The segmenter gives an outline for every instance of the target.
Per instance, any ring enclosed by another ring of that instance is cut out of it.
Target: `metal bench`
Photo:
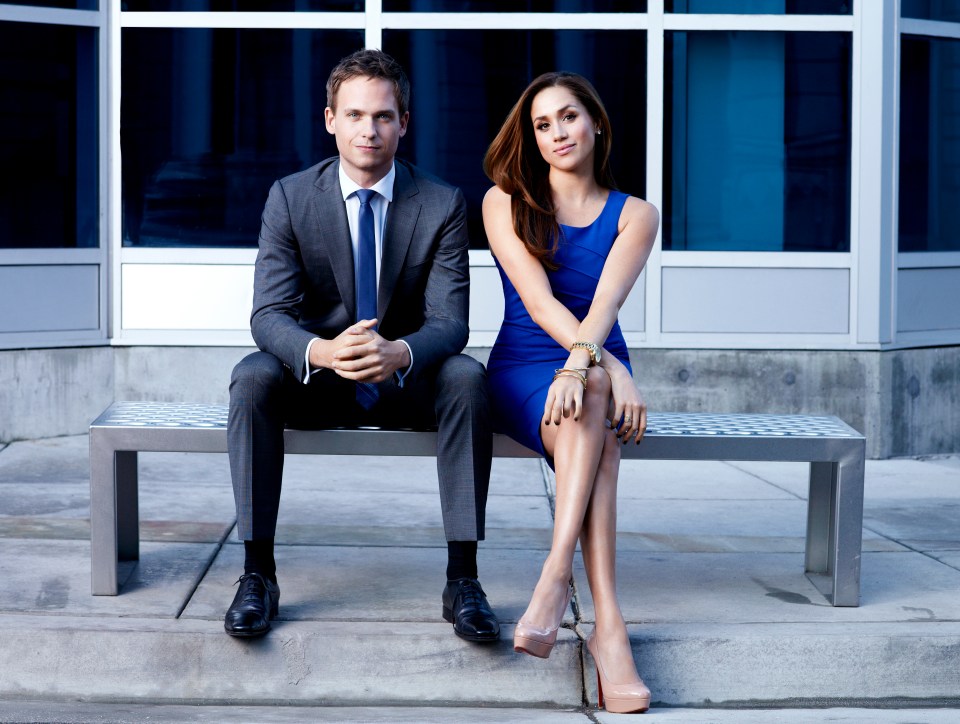
[[[859,596],[865,447],[865,437],[837,418],[794,415],[655,413],[649,415],[647,432],[641,445],[624,445],[623,458],[642,459],[809,462],[810,467],[805,566],[808,577],[834,606],[858,606]],[[144,402],[115,402],[90,425],[91,541],[92,595],[118,595],[118,561],[139,559],[138,452],[227,452],[227,405]],[[385,456],[431,456],[436,454],[436,432],[383,430],[375,429],[285,430],[285,451],[292,454],[369,455],[372,449]],[[536,455],[504,435],[494,435],[494,457],[528,458]]]

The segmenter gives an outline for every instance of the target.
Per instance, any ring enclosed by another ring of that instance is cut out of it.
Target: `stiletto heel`
[[[592,633],[586,642],[587,647],[595,661],[598,681],[598,706],[611,713],[642,713],[649,709],[651,694],[649,689],[639,677],[636,682],[618,683],[612,683],[607,677],[599,657],[599,650]]]
[[[548,658],[554,646],[560,625],[572,599],[572,589],[568,585],[566,600],[556,624],[550,628],[545,628],[524,622],[522,617],[515,628],[514,647],[515,652],[528,654],[540,658]]]

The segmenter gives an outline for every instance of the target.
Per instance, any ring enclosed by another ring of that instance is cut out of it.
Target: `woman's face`
[[[540,153],[549,165],[560,170],[572,171],[582,168],[593,170],[593,157],[597,128],[596,123],[570,90],[562,86],[553,86],[541,90],[534,98],[531,105],[531,120]]]

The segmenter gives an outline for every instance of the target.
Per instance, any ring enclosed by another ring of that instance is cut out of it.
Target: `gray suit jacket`
[[[306,347],[313,337],[333,338],[357,320],[353,253],[345,207],[338,179],[338,157],[334,157],[306,170],[274,182],[264,209],[255,272],[252,332],[257,347],[278,357],[300,380],[303,376]],[[414,355],[413,378],[464,349],[468,335],[469,262],[464,200],[461,191],[397,159],[394,196],[386,216],[378,297],[379,333],[387,339],[407,341]]]

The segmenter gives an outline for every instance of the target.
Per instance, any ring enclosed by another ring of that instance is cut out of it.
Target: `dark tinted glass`
[[[162,12],[167,11],[250,12],[317,11],[327,11],[348,12],[364,10],[364,0],[122,0],[121,8],[126,11],[145,11]]]
[[[960,251],[960,121],[960,40],[924,38],[904,35],[901,42],[900,158],[899,183],[899,251]]]
[[[57,248],[94,247],[98,245],[98,119],[96,29],[0,21],[0,248]]]
[[[956,0],[901,0],[901,15],[904,17],[945,21],[960,21],[960,2]]]
[[[121,120],[124,244],[138,245],[256,246],[262,208],[272,181],[336,154],[335,144],[324,126],[325,82],[332,67],[344,56],[363,46],[361,31],[182,29],[124,29],[122,36],[122,89]]]
[[[590,12],[646,12],[647,8],[646,0],[383,0],[383,11],[449,12],[495,12],[499,13],[516,12],[573,12],[577,13]]]
[[[821,14],[833,14],[848,15],[852,13],[853,0],[665,0],[665,8],[666,12],[684,13],[731,14],[796,14],[800,15]]]
[[[678,250],[808,251],[849,251],[851,95],[850,34],[843,33],[717,32],[675,32],[666,34],[663,248]]]
[[[529,82],[546,71],[565,70],[582,74],[594,84],[606,107],[613,127],[613,173],[622,191],[642,197],[645,191],[646,75],[646,35],[632,31],[384,31],[384,49],[398,59],[407,70],[412,82],[411,120],[407,134],[401,142],[399,154],[462,189],[467,199],[469,231],[473,247],[487,248],[481,220],[481,201],[491,183],[482,171],[483,156],[509,112]]]

